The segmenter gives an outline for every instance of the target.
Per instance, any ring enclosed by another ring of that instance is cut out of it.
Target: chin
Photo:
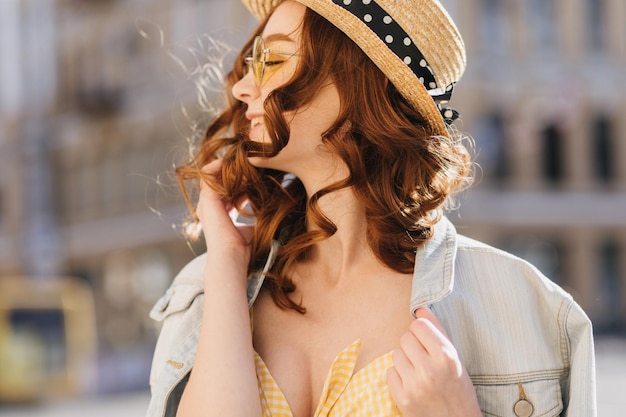
[[[255,157],[248,157],[248,162],[252,165],[259,168],[265,168],[266,166],[264,162],[266,162],[266,158],[254,156]]]
[[[249,156],[248,161],[253,167],[264,169],[268,169],[285,172],[289,172],[287,165],[291,164],[285,164],[279,157],[277,160],[276,156],[272,157]]]
[[[257,168],[278,169],[273,162],[271,158],[262,157],[258,156],[249,156],[248,158],[248,162],[253,166]]]

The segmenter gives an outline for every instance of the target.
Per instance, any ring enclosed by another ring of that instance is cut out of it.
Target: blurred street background
[[[149,311],[178,270],[203,249],[184,237],[186,209],[172,169],[187,160],[205,124],[226,99],[220,89],[220,79],[255,23],[238,0],[0,0],[0,416],[136,416],[145,413],[150,362],[158,329],[148,317]],[[595,323],[600,417],[624,416],[626,397],[620,393],[626,385],[626,79],[626,2],[622,0],[442,0],[460,27],[468,50],[468,68],[450,104],[463,114],[456,127],[474,137],[479,168],[475,185],[460,197],[460,208],[448,214],[460,232],[525,257],[574,296]]]

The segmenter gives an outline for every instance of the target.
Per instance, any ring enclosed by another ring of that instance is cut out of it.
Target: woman
[[[465,52],[458,31],[441,5],[435,0],[301,0],[295,1],[243,0],[262,23],[245,46],[228,79],[233,96],[228,108],[210,125],[195,160],[178,171],[182,179],[200,180],[201,190],[194,212],[203,229],[208,252],[183,269],[151,315],[164,323],[152,367],[150,416],[559,416],[595,416],[593,348],[590,322],[571,297],[522,260],[457,234],[440,212],[451,194],[469,182],[470,164],[467,151],[445,125],[455,112],[439,107],[450,95],[465,66]],[[233,224],[228,212],[249,205],[255,225]]]

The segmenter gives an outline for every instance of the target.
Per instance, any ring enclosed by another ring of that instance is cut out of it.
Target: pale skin
[[[260,354],[289,403],[294,417],[309,417],[315,411],[330,364],[337,354],[356,339],[362,342],[355,372],[386,352],[393,351],[393,367],[387,372],[387,381],[394,400],[405,417],[434,417],[481,416],[472,384],[455,350],[435,316],[426,308],[417,309],[415,320],[408,312],[411,276],[398,273],[379,262],[368,246],[364,230],[365,214],[350,188],[328,195],[319,200],[320,208],[338,227],[337,233],[314,247],[308,261],[297,264],[289,273],[298,288],[292,297],[306,306],[307,314],[277,308],[268,292],[262,291],[254,305],[254,333],[250,331],[251,325],[246,296],[246,269],[250,255],[249,247],[250,231],[236,227],[228,215],[231,203],[223,200],[209,186],[202,186],[197,210],[204,232],[208,253],[205,274],[205,305],[196,361],[177,413],[179,417],[200,416],[262,416],[254,364],[254,350]],[[346,176],[349,168],[322,146],[321,135],[333,122],[339,111],[339,98],[334,85],[330,80],[308,107],[288,116],[291,130],[290,142],[277,156],[270,158],[249,158],[252,165],[292,172],[303,182],[308,195]],[[262,121],[264,99],[273,89],[289,80],[295,71],[298,56],[288,58],[260,87],[255,85],[252,74],[248,74],[233,86],[233,96],[247,105],[247,116],[251,123],[250,139],[262,142],[268,136]],[[300,40],[299,24],[306,9],[298,3],[286,1],[275,10],[263,32],[267,48],[296,53]],[[221,161],[216,160],[204,168],[219,181]]]

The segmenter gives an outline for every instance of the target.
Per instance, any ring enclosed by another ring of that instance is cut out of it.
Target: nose
[[[251,101],[259,97],[260,93],[260,88],[256,86],[252,72],[253,71],[249,71],[248,73],[233,85],[231,92],[234,98],[247,104]]]

